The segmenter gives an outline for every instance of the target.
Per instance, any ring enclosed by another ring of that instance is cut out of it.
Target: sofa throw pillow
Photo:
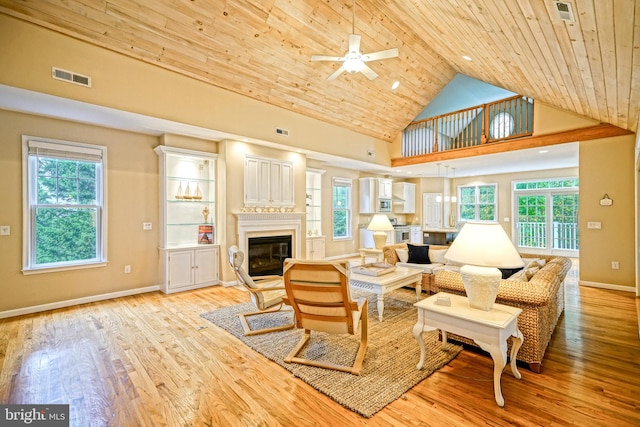
[[[407,244],[408,248],[408,263],[423,264],[431,264],[429,257],[429,245],[417,245]]]
[[[408,262],[409,254],[409,253],[408,249],[400,248],[396,248],[395,251],[399,259],[399,262],[406,263]]]
[[[502,279],[506,279],[509,278],[518,272],[524,269],[524,267],[519,267],[517,268],[499,268],[502,274]]]
[[[445,253],[446,255],[447,249],[429,249],[429,258],[432,264],[433,263],[446,264]]]
[[[521,270],[515,273],[506,280],[515,281],[523,281],[528,282],[527,274],[525,269],[521,269]]]

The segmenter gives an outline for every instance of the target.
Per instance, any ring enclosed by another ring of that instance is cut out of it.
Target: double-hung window
[[[459,215],[460,221],[497,221],[497,184],[484,184],[480,185],[459,186]]]
[[[104,265],[106,261],[106,229],[104,197],[106,189],[105,175],[106,161],[106,147],[70,142],[23,136],[23,167],[24,219],[23,272],[29,273]]]
[[[352,179],[337,178],[333,177],[333,188],[332,206],[333,216],[333,240],[346,239],[350,239],[352,236],[351,224],[352,214],[351,204],[352,206]]]

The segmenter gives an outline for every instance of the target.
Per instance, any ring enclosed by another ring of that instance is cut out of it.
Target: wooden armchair
[[[361,298],[357,302],[351,301],[348,282],[346,261],[341,262],[319,261],[305,261],[286,259],[284,266],[284,280],[287,296],[283,301],[294,308],[296,323],[297,328],[304,328],[304,336],[285,358],[285,362],[291,362],[347,372],[358,375],[361,369],[367,346],[367,327],[368,306],[366,298]],[[355,335],[360,323],[360,343],[353,366],[345,366],[332,363],[300,358],[298,355],[310,339],[311,331],[316,331],[339,334],[348,334]]]
[[[252,330],[248,324],[247,317],[263,314],[277,312],[281,310],[283,303],[283,298],[286,294],[282,277],[278,276],[260,276],[250,277],[242,267],[244,259],[244,252],[240,251],[236,246],[231,246],[228,251],[229,262],[238,280],[250,293],[251,300],[259,311],[239,314],[239,317],[243,327],[245,336],[249,336],[283,330],[292,329],[294,324],[290,323],[280,326]]]

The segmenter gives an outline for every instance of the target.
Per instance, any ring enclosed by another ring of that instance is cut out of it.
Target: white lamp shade
[[[389,219],[386,215],[382,214],[376,214],[371,220],[368,226],[367,225],[367,230],[374,231],[393,231],[394,229]]]
[[[466,223],[461,230],[444,257],[448,260],[468,265],[503,268],[514,268],[521,267],[525,264],[513,245],[503,228],[499,223]]]

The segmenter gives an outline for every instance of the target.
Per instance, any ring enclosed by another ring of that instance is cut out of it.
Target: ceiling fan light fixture
[[[363,67],[362,66],[363,64],[361,60],[357,58],[347,58],[344,62],[343,67],[347,72],[352,73],[356,73],[361,71]]]

